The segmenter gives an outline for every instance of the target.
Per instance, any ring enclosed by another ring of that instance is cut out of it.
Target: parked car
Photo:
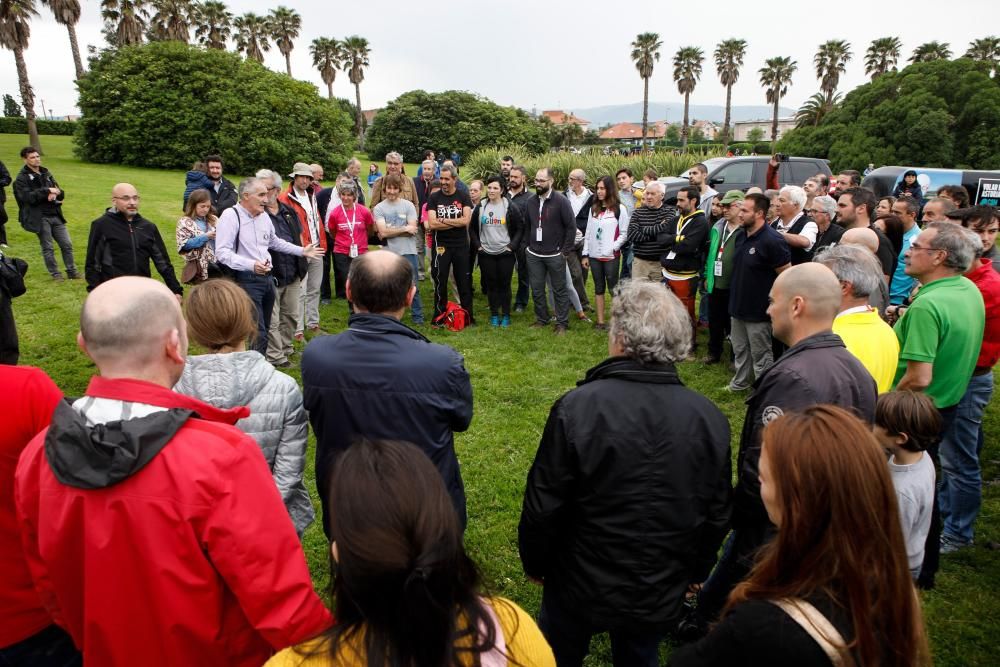
[[[971,204],[1000,205],[1000,171],[943,169],[903,166],[885,166],[873,170],[863,181],[862,185],[872,190],[880,197],[891,195],[905,172],[912,169],[917,172],[917,180],[921,185],[924,198],[928,199],[934,197],[940,187],[947,185],[962,185],[968,191]]]
[[[728,158],[710,158],[703,163],[708,167],[709,185],[721,194],[736,189],[744,191],[754,186],[766,189],[766,176],[770,156],[743,156]],[[805,157],[789,157],[780,162],[778,177],[780,185],[802,185],[806,179],[819,173],[832,176],[828,161],[824,159]],[[682,187],[689,184],[686,171],[677,177],[662,177],[658,180],[665,184],[665,202],[675,204],[677,191]]]

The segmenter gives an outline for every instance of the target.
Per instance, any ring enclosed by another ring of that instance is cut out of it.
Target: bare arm
[[[896,390],[908,390],[918,392],[924,391],[931,383],[933,376],[933,365],[932,363],[907,360],[907,369],[897,385]]]

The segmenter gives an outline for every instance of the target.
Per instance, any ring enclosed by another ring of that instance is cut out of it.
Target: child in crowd
[[[183,197],[183,208],[187,206],[188,198],[192,192],[198,189],[204,189],[211,192],[214,188],[215,184],[209,177],[207,173],[207,166],[205,162],[199,160],[194,163],[191,169],[186,174],[185,185],[185,189]]]
[[[897,496],[901,523],[911,574],[915,578],[919,575],[924,556],[925,541],[930,528],[935,486],[935,469],[931,457],[924,452],[939,440],[941,417],[930,398],[926,394],[909,391],[895,391],[879,395],[876,406],[874,434],[890,455],[888,465]]]

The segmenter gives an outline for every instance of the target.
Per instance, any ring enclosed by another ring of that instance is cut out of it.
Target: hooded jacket
[[[299,535],[303,534],[316,516],[303,480],[308,430],[306,417],[298,384],[289,376],[276,370],[256,350],[224,354],[210,354],[188,357],[182,377],[173,389],[222,409],[247,406],[251,414],[234,424],[257,442],[269,466],[276,485]]]
[[[57,407],[50,427],[33,439],[21,456],[16,473],[15,494],[25,556],[40,597],[54,621],[68,631],[87,665],[146,665],[261,665],[272,652],[318,634],[332,622],[329,613],[313,590],[303,551],[257,444],[231,425],[248,414],[246,407],[222,410],[149,382],[94,377],[83,399]]]
[[[151,277],[149,262],[153,262],[168,288],[176,294],[183,294],[183,289],[177,279],[166,248],[157,226],[137,213],[130,221],[116,209],[110,209],[91,224],[85,264],[85,276],[89,292],[102,283],[120,276],[136,276]]]
[[[726,417],[710,400],[684,387],[673,364],[646,365],[625,357],[613,357],[592,368],[578,385],[552,406],[527,483],[518,533],[521,561],[528,576],[544,580],[546,595],[554,595],[562,605],[575,610],[595,628],[662,629],[678,618],[688,584],[704,581],[716,560],[717,551],[728,528],[731,489],[730,429]]]

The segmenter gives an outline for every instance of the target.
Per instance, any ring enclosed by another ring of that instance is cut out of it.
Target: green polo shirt
[[[894,388],[906,372],[908,360],[933,364],[933,376],[930,384],[925,391],[939,409],[956,405],[962,398],[975,368],[983,338],[985,322],[985,310],[982,296],[976,285],[962,275],[932,281],[921,287],[912,304],[893,328],[900,343],[899,362],[893,384]]]

